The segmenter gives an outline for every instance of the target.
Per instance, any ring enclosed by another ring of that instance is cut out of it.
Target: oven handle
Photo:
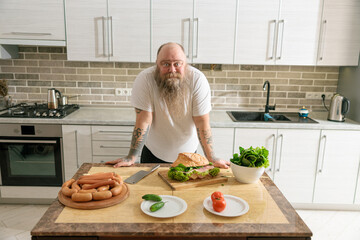
[[[33,140],[16,140],[4,139],[0,139],[0,143],[41,143],[54,144],[58,143],[55,141],[45,140],[41,141]]]

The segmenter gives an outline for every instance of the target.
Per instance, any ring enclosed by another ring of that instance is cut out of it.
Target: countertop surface
[[[80,107],[80,109],[66,117],[62,119],[23,118],[0,118],[0,123],[8,123],[37,124],[35,123],[44,124],[53,124],[76,125],[126,125],[133,126],[135,122],[135,112],[133,108],[117,107]],[[273,128],[318,129],[328,129],[351,130],[360,130],[360,123],[347,119],[343,122],[335,122],[327,120],[327,112],[310,112],[309,117],[317,121],[319,123],[284,123],[262,122],[233,122],[228,115],[225,110],[211,110],[210,115],[211,127],[227,127],[231,128],[235,127],[242,128]]]
[[[288,237],[296,239],[310,239],[312,233],[290,204],[274,184],[272,180],[265,174],[256,182],[252,184],[243,184],[236,181],[230,169],[221,169],[222,173],[229,178],[227,182],[179,190],[172,190],[158,175],[159,171],[168,170],[169,164],[163,164],[160,168],[136,184],[128,184],[129,194],[128,198],[116,205],[105,208],[93,210],[84,210],[67,207],[55,200],[31,232],[33,239],[50,239],[55,236],[73,236],[79,239],[95,237],[102,239],[142,239],[146,237],[153,239],[219,239],[247,239],[247,237],[270,237],[266,239],[278,239],[278,237]],[[184,200],[188,204],[185,212],[175,217],[165,218],[157,218],[149,216],[143,212],[140,207],[143,201],[142,195],[150,193],[177,196]],[[206,210],[203,205],[203,201],[215,191],[220,191],[224,194],[232,195],[244,199],[249,205],[249,210],[245,214],[234,217],[226,217],[214,215]],[[85,173],[108,172],[116,172],[125,179],[140,170],[148,170],[154,164],[144,164],[126,168],[114,168],[107,165],[84,163],[74,177],[76,179]]]

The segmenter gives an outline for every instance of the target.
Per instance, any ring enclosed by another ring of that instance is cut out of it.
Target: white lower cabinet
[[[229,161],[232,157],[233,151],[234,128],[212,128],[213,144],[214,150],[216,157]],[[200,144],[199,145],[197,150],[197,154],[198,153],[202,155],[205,156],[205,155],[202,148]]]
[[[91,126],[85,125],[62,125],[63,143],[63,160],[64,166],[65,180],[71,179],[83,163],[92,163],[91,136]]]
[[[129,152],[134,126],[92,126],[92,148],[93,162],[103,163],[107,161],[114,160],[120,157],[126,156]],[[140,156],[137,160],[138,163]]]
[[[321,148],[316,177],[315,191],[314,198],[314,203],[341,204],[351,204],[355,203],[360,204],[359,197],[355,198],[355,194],[359,175],[360,143],[360,131],[332,130],[322,130],[321,135]]]
[[[263,146],[269,150],[269,156],[270,166],[267,170],[268,174],[290,202],[295,203],[311,203],[312,201],[318,150],[320,130],[286,129],[254,129],[236,128],[235,133],[235,137],[234,152],[239,152],[239,146],[246,148],[251,147],[261,147]]]

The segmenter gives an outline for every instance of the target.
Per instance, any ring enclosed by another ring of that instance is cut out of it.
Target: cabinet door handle
[[[274,59],[275,44],[276,32],[276,19],[272,20],[269,23],[269,29],[273,22],[274,24],[273,38],[273,42],[272,46],[268,45],[268,52],[270,48],[272,50],[271,55],[270,57],[269,55],[269,59]]]
[[[324,172],[323,171],[324,163],[325,152],[326,148],[327,137],[328,136],[324,135],[322,137],[324,140],[324,145],[322,157],[321,166],[319,170],[317,171],[320,173]]]
[[[113,45],[114,47],[113,40],[113,20],[112,16],[109,17],[110,21],[110,25],[111,39],[111,50],[110,55],[111,57],[114,56],[113,53]]]
[[[319,46],[319,61],[322,61],[323,60],[323,56],[325,41],[326,32],[327,20],[324,20],[322,24],[322,30],[321,28],[322,32]]]
[[[279,165],[277,170],[275,171],[280,172],[281,164],[282,154],[283,140],[284,136],[283,138],[283,134],[281,134],[280,133],[279,138],[281,138],[280,152],[279,157]]]
[[[23,35],[32,36],[30,35],[35,36],[48,36],[53,34],[51,33],[46,33],[30,32],[11,32],[12,35]]]
[[[105,26],[105,22],[106,20],[104,16],[102,16],[102,20],[103,34],[103,56],[106,57],[107,57],[106,50],[105,52],[106,46],[105,41],[106,35]]]
[[[190,38],[191,32],[191,19],[189,18],[185,18],[187,19],[183,19],[182,22],[183,32],[185,29],[185,23],[188,22],[189,22],[188,38],[188,48],[186,56],[188,59],[190,56],[190,45],[191,41],[190,43],[191,37]],[[185,38],[184,41],[185,43]],[[184,33],[185,35],[185,32]]]
[[[272,155],[272,159],[271,168],[268,170],[271,172],[272,172],[274,167],[276,166],[274,166],[275,160],[274,162],[275,157],[274,159],[275,149],[275,145],[276,135],[274,134],[273,133],[270,137],[274,138],[273,139]]]
[[[282,24],[281,38],[280,38],[281,40],[281,44],[279,44],[279,36],[277,39],[276,49],[277,48],[278,48],[277,46],[279,46],[280,52],[279,57],[278,55],[277,59],[280,60],[282,56],[282,53],[283,40],[284,30],[285,24],[284,20],[280,20],[277,25],[278,25],[277,30],[278,28],[278,35],[279,35],[280,24]]]
[[[199,18],[194,18],[193,25],[193,29],[195,26],[195,21],[197,26],[196,30],[197,28],[196,33],[196,54],[193,54],[193,58],[197,58],[198,56],[199,40]]]
[[[76,158],[77,168],[81,167],[79,166],[78,151],[79,153],[78,148],[78,132],[76,129],[74,133],[75,135],[75,144],[76,154]]]

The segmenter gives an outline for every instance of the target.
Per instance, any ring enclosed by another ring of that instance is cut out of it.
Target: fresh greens
[[[269,166],[269,162],[268,157],[269,151],[264,147],[258,147],[254,148],[251,146],[250,148],[246,149],[240,146],[239,148],[240,152],[240,156],[238,153],[233,154],[233,158],[230,159],[231,162],[238,165],[248,167],[262,167],[266,168]]]
[[[180,164],[175,167],[171,167],[169,171],[168,172],[168,177],[171,179],[176,180],[182,182],[188,181],[191,178],[189,178],[192,174],[196,174],[200,175],[205,176],[209,174],[213,177],[215,177],[220,171],[220,169],[216,167],[211,169],[207,171],[201,172],[195,170],[198,169],[199,169],[203,167],[204,166],[192,167],[187,167],[182,164]],[[212,165],[212,163],[209,163],[209,165]]]

